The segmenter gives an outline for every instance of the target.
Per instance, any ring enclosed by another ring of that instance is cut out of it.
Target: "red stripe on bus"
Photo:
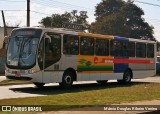
[[[127,63],[140,64],[150,64],[155,62],[152,60],[143,60],[129,59],[115,59],[114,58],[113,63]]]
[[[130,59],[104,59],[103,58],[102,63],[119,63],[120,64],[125,63],[129,64],[127,63],[138,64],[153,64],[156,62],[153,60],[144,60]]]

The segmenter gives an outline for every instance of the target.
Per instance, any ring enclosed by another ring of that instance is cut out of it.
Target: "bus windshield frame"
[[[36,65],[36,61],[37,49],[39,44],[40,38],[42,31],[43,30],[31,29],[16,29],[18,30],[13,30],[8,47],[7,54],[7,60],[6,65],[8,68],[17,69],[29,69]]]

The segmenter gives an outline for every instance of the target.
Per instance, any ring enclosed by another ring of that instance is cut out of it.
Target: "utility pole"
[[[27,27],[31,26],[30,25],[30,0],[27,0]]]
[[[9,35],[7,33],[6,21],[5,23],[5,18],[3,10],[1,11],[2,15],[3,22],[4,28],[4,38]],[[5,38],[3,41],[3,49],[5,49],[5,41],[4,43]]]
[[[4,36],[8,36],[7,31],[6,25],[5,18],[3,10],[1,11],[2,13],[3,22],[4,28]]]

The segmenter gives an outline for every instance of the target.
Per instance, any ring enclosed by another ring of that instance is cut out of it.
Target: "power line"
[[[133,2],[136,2],[144,4],[150,5],[158,7],[160,7],[160,5],[155,4],[146,2],[138,1],[140,0],[136,0]]]
[[[13,0],[15,1],[9,0],[0,0],[0,2],[25,2],[27,1],[23,1],[21,0],[22,1],[17,1]]]
[[[31,12],[32,12],[45,15],[50,15],[52,14],[48,14],[36,11],[31,10]]]
[[[59,6],[71,7],[84,9],[93,10],[94,10],[94,9],[80,6],[66,3],[53,0],[49,0],[46,2],[47,1],[43,1],[37,0],[38,3],[46,4],[54,6],[51,4],[55,4]],[[31,1],[33,2],[37,1],[35,0],[36,1]]]
[[[47,3],[43,1],[37,1],[39,2],[33,1],[31,2],[34,3],[44,6],[42,7],[46,6],[54,9],[54,8],[58,8],[64,10],[71,10],[71,11],[76,9],[79,8],[80,10],[84,10],[88,12],[90,15],[92,11],[92,13],[94,13],[94,9],[87,8],[83,7],[79,7],[72,5],[71,6],[67,4],[68,5],[63,4],[59,4],[59,1],[58,4],[54,2],[47,2]],[[53,6],[54,6],[54,7],[53,8]]]
[[[27,11],[25,10],[0,10],[1,11]]]
[[[57,13],[61,13],[69,10],[70,11],[77,9],[77,7],[73,7],[61,5],[48,2],[47,3],[39,1],[38,2],[32,1],[32,3],[35,3],[44,7],[45,5],[48,9],[48,7],[54,9],[52,11],[54,12],[51,14],[49,15],[52,15],[55,11]],[[80,11],[87,11],[87,14],[90,15],[94,15],[94,10],[89,9],[89,10],[84,9],[80,9]],[[43,12],[40,10],[39,10],[39,11]],[[51,13],[51,11],[49,12]],[[56,9],[57,8],[59,9]]]

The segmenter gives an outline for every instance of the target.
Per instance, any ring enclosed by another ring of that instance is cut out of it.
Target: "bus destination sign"
[[[16,33],[16,37],[18,35],[35,35],[35,31],[17,31]]]

